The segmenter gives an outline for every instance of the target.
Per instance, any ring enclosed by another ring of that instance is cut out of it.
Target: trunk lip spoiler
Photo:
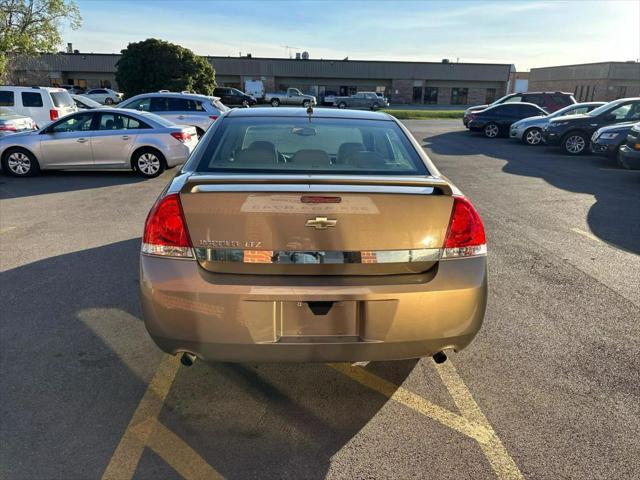
[[[184,180],[184,183],[180,189],[180,193],[195,193],[208,190],[199,188],[200,186],[215,185],[242,185],[248,187],[252,185],[324,185],[355,186],[426,187],[437,189],[441,194],[449,196],[453,195],[453,189],[450,183],[441,178],[426,176],[358,176],[320,175],[211,175],[193,174]]]

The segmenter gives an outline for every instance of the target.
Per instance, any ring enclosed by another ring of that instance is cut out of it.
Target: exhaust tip
[[[195,354],[187,352],[184,352],[181,357],[180,361],[183,365],[188,367],[192,366],[195,362],[197,358]]]
[[[442,351],[439,351],[432,356],[433,360],[436,364],[440,364],[444,363],[447,359],[447,355]]]

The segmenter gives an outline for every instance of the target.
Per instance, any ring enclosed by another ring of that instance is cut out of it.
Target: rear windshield
[[[310,121],[306,118],[245,117],[245,118],[226,118],[210,139],[196,170],[200,172],[252,172],[393,175],[428,175],[427,169],[403,131],[392,121],[317,118]]]
[[[139,111],[138,113],[145,118],[147,118],[165,127],[173,127],[177,126],[175,123],[168,120],[156,114],[148,112],[143,112]]]
[[[66,90],[62,92],[52,92],[50,93],[54,106],[58,108],[63,108],[72,107],[74,104],[72,99],[70,95]]]

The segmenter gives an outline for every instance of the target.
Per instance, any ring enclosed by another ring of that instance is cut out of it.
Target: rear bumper
[[[307,362],[385,360],[422,357],[449,348],[460,350],[470,343],[481,327],[486,306],[487,292],[486,257],[441,260],[429,275],[406,277],[406,283],[396,275],[385,284],[380,280],[340,285],[341,278],[309,278],[300,282],[294,277],[267,278],[249,275],[212,274],[199,267],[196,261],[171,259],[141,255],[141,297],[146,328],[159,347],[170,354],[188,351],[207,361]],[[313,301],[336,302],[331,310],[342,308],[354,314],[340,318],[309,314],[307,302]]]
[[[164,153],[168,168],[169,167],[173,167],[181,164],[185,162],[188,158],[192,151],[195,146],[192,147],[181,143],[176,142],[176,144],[168,147]]]

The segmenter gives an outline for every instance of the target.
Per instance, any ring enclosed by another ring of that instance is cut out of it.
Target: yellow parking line
[[[145,447],[153,431],[154,422],[148,422],[149,419],[157,419],[178,370],[180,363],[178,357],[166,355],[158,367],[128,425],[102,477],[103,480],[117,480],[132,479]]]
[[[17,228],[18,227],[12,226],[8,227],[2,228],[0,230],[0,234],[6,233],[13,230]]]
[[[430,402],[418,395],[379,377],[372,373],[360,367],[354,367],[347,364],[328,364],[333,368],[362,384],[381,394],[477,441],[495,473],[499,479],[520,480],[524,478],[515,463],[506,450],[495,432],[477,405],[467,387],[457,373],[452,363],[450,361],[435,367],[462,415],[457,414]]]
[[[499,438],[473,398],[471,392],[458,374],[452,362],[448,361],[441,364],[434,364],[440,377],[461,413],[466,418],[472,422],[483,427],[489,433],[488,441],[483,441],[477,437],[476,438],[485,456],[488,460],[497,476],[502,479],[523,479],[522,475],[515,463],[506,450]]]
[[[602,244],[606,244],[602,240],[593,234],[589,232],[582,230],[578,228],[571,228],[571,232],[572,231],[597,242]]]
[[[220,480],[224,478],[212,467],[194,450],[190,446],[174,433],[155,419],[151,418],[147,420],[148,425],[139,425],[134,428],[134,433],[139,430],[144,435],[148,428],[153,432],[147,439],[147,446],[157,454],[169,465],[183,477],[187,480]]]

